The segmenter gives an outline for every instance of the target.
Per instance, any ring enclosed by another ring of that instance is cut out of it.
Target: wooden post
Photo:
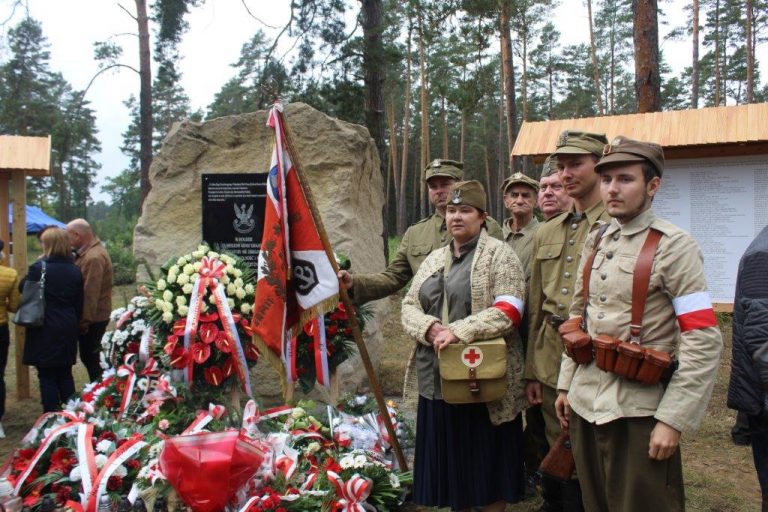
[[[10,233],[8,217],[9,205],[9,198],[10,176],[9,172],[5,171],[0,171],[0,238],[4,242],[5,248],[5,257],[2,261],[2,265],[10,266],[10,254],[11,248],[10,241]]]
[[[13,264],[20,277],[26,275],[27,269],[26,208],[26,177],[24,172],[14,172],[12,179],[13,223],[14,242],[13,247]],[[17,388],[17,396],[18,400],[30,398],[30,380],[28,367],[22,363],[22,359],[25,340],[25,328],[14,325],[15,350],[17,374],[16,380]]]
[[[345,306],[360,356],[363,363],[380,412],[381,417],[389,435],[391,444],[401,470],[407,471],[408,467],[389,414],[378,379],[373,368],[356,316],[356,310],[350,299],[346,290],[340,285],[339,290],[340,298]],[[326,253],[335,273],[338,274],[339,270],[335,255],[329,240],[310,188],[307,184],[300,159],[298,153],[295,149],[291,132],[285,121],[285,117],[279,112],[287,149],[299,182],[304,193]]]

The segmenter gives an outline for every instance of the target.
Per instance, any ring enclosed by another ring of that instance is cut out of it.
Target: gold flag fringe
[[[254,334],[252,339],[260,353],[261,358],[263,358],[278,374],[280,381],[281,388],[284,401],[287,403],[293,399],[294,388],[293,383],[288,382],[284,365],[280,357],[273,352],[259,336]]]
[[[298,323],[289,329],[291,337],[299,334],[306,323],[322,315],[322,316],[336,309],[339,304],[339,298],[338,294],[335,294],[311,308],[302,312],[299,319]]]

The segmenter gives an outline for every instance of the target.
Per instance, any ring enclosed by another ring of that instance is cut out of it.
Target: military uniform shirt
[[[386,297],[398,291],[410,281],[426,257],[435,249],[445,246],[453,239],[447,229],[444,217],[436,213],[410,226],[406,231],[394,257],[383,272],[370,274],[354,274],[352,292],[355,303],[361,304]],[[498,223],[489,217],[486,222],[489,235],[498,239],[502,239],[502,230]]]
[[[657,217],[651,209],[621,226],[614,219],[604,234],[592,266],[587,313],[588,332],[593,337],[599,334],[607,334],[625,341],[629,340],[632,298],[632,281],[637,257],[651,227],[663,233],[654,258],[643,319],[641,337],[643,346],[671,354],[677,347],[679,366],[666,388],[660,383],[654,386],[647,386],[598,369],[594,363],[578,366],[570,359],[564,356],[557,388],[569,391],[568,397],[572,410],[589,422],[603,424],[619,418],[652,416],[682,432],[698,428],[711,395],[722,348],[722,340],[707,290],[701,251],[691,236],[676,226]],[[582,275],[580,269],[576,296],[570,309],[571,316],[583,314]],[[597,235],[592,235],[585,246],[584,254],[591,253]]]
[[[530,222],[519,231],[513,232],[510,227],[512,218],[505,219],[502,228],[503,240],[509,244],[515,252],[520,260],[525,273],[526,282],[530,281],[533,238],[535,233],[541,225],[537,218],[533,217]]]
[[[575,209],[561,214],[542,224],[534,236],[532,251],[532,265],[528,299],[529,311],[529,330],[525,374],[526,379],[539,381],[552,388],[556,387],[561,357],[563,350],[562,343],[557,331],[548,321],[553,314],[566,318],[572,301],[582,249],[588,234],[598,220],[610,220],[602,201],[598,201],[595,205],[580,214],[576,214]]]
[[[442,269],[426,279],[419,290],[419,301],[425,314],[442,319],[444,284],[449,300],[449,307],[448,322],[443,322],[443,325],[448,325],[452,322],[465,318],[471,314],[471,271],[472,263],[479,236],[459,247],[460,257],[456,257],[452,254],[451,265],[446,277]],[[422,344],[418,344],[415,349],[416,365],[419,387],[419,394],[430,399],[442,399],[440,383],[438,357],[433,347]]]

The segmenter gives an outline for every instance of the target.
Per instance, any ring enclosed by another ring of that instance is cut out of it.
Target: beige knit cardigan
[[[504,336],[508,347],[507,395],[502,399],[487,404],[491,421],[495,425],[513,420],[527,405],[524,388],[523,374],[524,364],[521,340],[513,322],[499,309],[493,307],[494,299],[502,295],[511,295],[524,301],[525,293],[524,273],[519,259],[507,244],[489,236],[482,230],[473,258],[471,269],[471,315],[463,319],[450,323],[448,328],[464,343]],[[419,300],[419,290],[426,279],[444,268],[446,251],[450,250],[450,245],[433,251],[421,265],[402,304],[402,324],[407,333],[418,343],[431,346],[426,340],[426,334],[433,323],[440,322],[439,318],[424,313]],[[414,349],[411,354],[405,376],[404,398],[407,405],[413,406],[418,396]]]

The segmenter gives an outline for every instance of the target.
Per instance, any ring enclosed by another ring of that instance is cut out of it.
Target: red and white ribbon
[[[296,361],[298,337],[290,335],[290,332],[286,332],[283,338],[284,339],[283,352],[283,361],[285,368],[287,381],[292,383],[297,381]]]
[[[119,367],[117,371],[117,377],[126,379],[126,386],[122,394],[120,406],[118,412],[118,419],[123,417],[130,403],[137,378],[136,372],[134,366],[135,354],[127,354],[124,359],[124,364]]]
[[[286,481],[292,477],[298,466],[298,451],[288,446],[283,446],[282,452],[280,455],[276,456],[273,465],[273,471],[276,475],[279,472],[283,474]]]
[[[139,360],[146,363],[150,358],[150,341],[152,338],[153,332],[153,328],[149,325],[143,332],[140,340],[139,349]]]
[[[327,473],[328,480],[332,483],[336,490],[336,494],[339,498],[337,503],[342,507],[338,510],[342,512],[375,512],[376,508],[366,502],[373,488],[373,482],[371,479],[355,474],[345,482],[339,475],[334,472],[329,470]]]
[[[225,407],[220,405],[209,404],[209,411],[201,411],[189,426],[183,431],[181,435],[195,434],[199,432],[212,421],[220,419],[225,413]]]
[[[330,380],[328,360],[328,354],[325,322],[324,315],[320,314],[313,320],[314,353],[316,376],[317,382],[327,388],[330,386]]]
[[[233,344],[234,352],[233,350],[234,365],[244,392],[250,397],[252,397],[251,387],[248,369],[246,359],[238,333],[236,324],[229,306],[223,285],[218,282],[213,290],[216,304],[220,319],[227,339]]]
[[[143,436],[137,434],[129,439],[112,453],[92,483],[91,489],[87,496],[86,512],[96,512],[98,507],[99,500],[106,490],[107,484],[109,479],[118,467],[148,444],[143,440]]]
[[[93,432],[94,428],[93,424],[87,423],[79,424],[77,436],[77,451],[81,477],[82,487],[82,498],[85,503],[85,498],[91,493],[93,484],[98,474],[98,470],[96,466],[93,445]]]
[[[693,293],[678,297],[672,298],[673,305],[681,332],[684,333],[693,330],[717,326],[717,320],[713,310],[710,296],[707,291]]]
[[[18,495],[25,481],[34,469],[42,456],[55,441],[62,435],[75,431],[84,420],[80,418],[73,416],[75,419],[54,428],[43,440],[31,458],[28,465],[21,473],[18,478],[14,487],[14,494]],[[43,423],[35,422],[38,426]],[[44,419],[48,419],[52,416],[48,416]]]

